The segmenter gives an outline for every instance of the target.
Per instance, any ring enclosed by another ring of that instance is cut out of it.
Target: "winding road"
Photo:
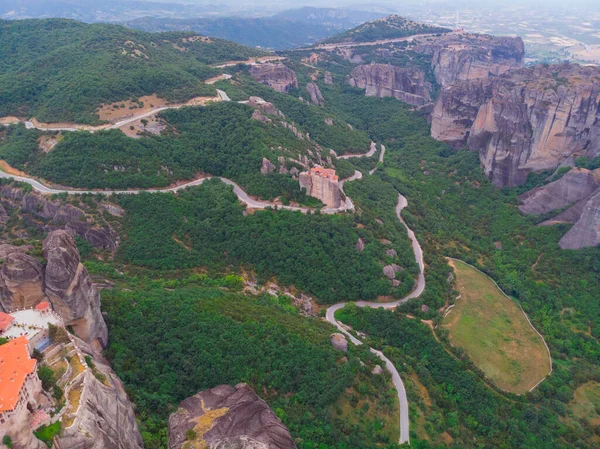
[[[93,194],[106,195],[119,194],[160,193],[175,192],[193,186],[197,186],[214,177],[209,176],[164,189],[106,190],[81,190],[70,188],[56,188],[48,186],[37,180],[29,177],[9,174],[0,169],[0,178],[12,178],[17,181],[29,184],[39,193],[47,195],[65,193],[73,195],[82,194]],[[381,303],[362,301],[354,302],[358,307],[366,307],[392,309],[410,299],[420,296],[425,288],[423,253],[414,233],[406,224],[401,215],[402,210],[408,205],[407,199],[399,193],[396,208],[396,215],[406,228],[419,269],[419,274],[413,290],[410,294],[399,300],[386,303]],[[410,443],[409,430],[409,415],[407,395],[403,382],[397,370],[391,361],[380,351],[368,348],[385,363],[385,367],[391,374],[393,383],[397,391],[400,407],[400,431],[399,444]],[[232,186],[237,198],[250,209],[258,209],[275,208],[306,213],[313,210],[309,208],[283,205],[252,199],[240,186],[230,179],[218,177],[224,183]],[[328,308],[326,314],[327,321],[332,324],[350,340],[355,346],[364,344],[349,332],[349,328],[338,322],[335,318],[335,312],[343,307],[348,303],[338,303]],[[345,204],[338,208],[322,208],[321,213],[332,214],[349,210],[354,210],[354,205],[351,199],[346,196]],[[115,124],[111,126],[117,128],[125,124],[173,107],[165,107],[156,109],[145,114]],[[363,174],[356,170],[352,176],[340,182],[340,188],[343,192],[344,184],[362,178]],[[371,149],[367,154],[346,155],[340,158],[371,157],[376,151],[376,144],[372,143]],[[218,90],[219,95],[223,101],[229,101],[227,94]],[[80,129],[66,128],[59,128],[51,129],[45,128],[45,130],[54,130],[77,131]],[[379,162],[383,162],[385,148],[382,144]],[[377,167],[368,173],[373,174]]]
[[[364,301],[354,302],[358,307],[366,307],[390,309],[394,308],[410,299],[419,297],[425,289],[424,267],[423,254],[420,245],[414,233],[406,224],[401,215],[402,210],[408,205],[407,199],[403,195],[399,194],[396,209],[396,215],[406,228],[411,242],[416,261],[419,267],[419,274],[414,287],[411,293],[402,299],[396,301],[385,303],[380,303]],[[398,372],[392,362],[380,351],[369,348],[372,353],[376,354],[379,358],[385,362],[386,368],[392,375],[392,380],[397,391],[400,405],[400,444],[410,443],[409,430],[409,417],[408,402],[404,385],[402,380]],[[343,308],[347,303],[339,303],[328,307],[326,314],[326,320],[335,326],[341,332],[348,337],[351,342],[356,345],[362,345],[363,343],[349,332],[347,327],[335,319],[335,312]]]

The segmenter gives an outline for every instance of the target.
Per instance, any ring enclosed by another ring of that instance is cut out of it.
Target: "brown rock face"
[[[63,319],[66,325],[71,325],[76,335],[86,342],[98,344],[103,348],[107,342],[107,328],[100,311],[100,296],[97,290],[93,285],[86,269],[80,262],[80,256],[72,236],[65,231],[59,230],[50,233],[43,243],[43,252],[47,262],[44,282],[46,294],[52,303],[54,309]]]
[[[250,75],[257,81],[268,86],[277,91],[286,93],[292,88],[297,88],[298,86],[297,80],[295,72],[290,69],[283,64],[274,64],[266,63],[250,67]]]
[[[188,447],[204,447],[211,449],[295,449],[296,446],[288,430],[264,401],[258,397],[247,384],[239,384],[234,387],[223,385],[201,392],[182,401],[177,411],[169,417],[169,449],[184,449]],[[188,442],[195,445],[185,444],[189,440],[186,434],[190,430],[194,430],[196,434],[195,440]]]
[[[308,83],[306,88],[310,96],[311,102],[316,105],[322,105],[326,102],[317,84],[313,83]]]
[[[493,183],[499,186],[522,184],[530,171],[541,171],[554,169],[562,163],[569,163],[578,157],[597,157],[600,152],[600,68],[564,64],[550,67],[539,66],[515,71],[500,77],[456,83],[442,91],[432,114],[432,136],[456,146],[467,145],[470,149],[479,151],[483,168]]]
[[[365,96],[386,97],[393,97],[412,105],[417,106],[421,106],[431,101],[431,94],[432,87],[431,83],[425,81],[425,74],[420,70],[413,68],[403,68],[397,67],[387,64],[377,64],[373,63],[368,65],[362,65],[355,68],[352,72],[348,81],[350,85],[364,89],[366,89]]]
[[[593,171],[582,169],[574,168],[558,180],[543,186],[538,187],[527,192],[519,197],[521,204],[519,208],[523,213],[541,215],[559,209],[564,208],[582,200],[587,200],[594,191],[600,187],[600,169]]]
[[[347,352],[348,347],[348,343],[345,336],[343,334],[339,333],[335,333],[330,336],[330,341],[332,345],[335,349],[343,352]]]
[[[306,194],[322,201],[327,206],[331,208],[339,208],[342,203],[342,194],[339,185],[338,178],[335,174],[335,171],[330,169],[323,169],[323,167],[317,166],[308,171],[300,173],[299,178],[300,189],[306,189]]]
[[[559,240],[559,245],[564,249],[578,249],[587,247],[600,245],[600,188],[591,197],[584,207],[580,218],[570,230]]]
[[[77,344],[83,353],[92,356],[96,371],[106,376],[107,383],[100,382],[89,368],[82,375],[82,394],[74,423],[70,427],[64,428],[57,439],[57,446],[61,448],[106,449],[143,449],[143,442],[139,432],[132,405],[125,391],[123,384],[105,360],[95,352],[93,348],[78,340]]]
[[[475,34],[449,33],[419,43],[415,49],[416,51],[431,55],[434,74],[438,83],[443,86],[448,86],[456,81],[463,81],[484,78],[501,75],[511,70],[522,66],[524,57],[524,44],[521,38],[499,37]]]
[[[10,312],[26,308],[31,308],[41,302],[45,299],[45,294],[43,288],[43,283],[44,275],[42,265],[34,258],[16,250],[11,252],[9,251],[0,270],[0,310],[6,312]]]

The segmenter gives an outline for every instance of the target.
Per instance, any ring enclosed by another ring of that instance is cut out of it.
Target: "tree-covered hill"
[[[202,82],[218,73],[208,65],[232,59],[246,59],[251,56],[260,55],[261,51],[230,42],[189,33],[170,33],[154,34],[131,30],[120,26],[100,24],[91,25],[64,19],[0,21],[0,117],[11,115],[29,118],[33,116],[42,121],[53,122],[66,121],[84,123],[94,123],[98,121],[95,111],[103,104],[154,94],[172,101],[183,101],[202,94],[213,93],[214,89]]]
[[[324,43],[353,42],[368,42],[386,39],[399,38],[413,35],[431,33],[444,33],[451,30],[439,27],[434,27],[412,21],[401,16],[395,15],[391,15],[384,18],[370,21],[351,29],[336,35],[324,41]]]

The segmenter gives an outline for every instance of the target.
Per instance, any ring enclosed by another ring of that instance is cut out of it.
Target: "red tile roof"
[[[7,314],[3,312],[0,312],[0,332],[2,332],[8,329],[14,320],[12,316]]]
[[[45,301],[40,303],[34,308],[39,311],[43,311],[48,310],[50,305],[49,302]]]
[[[317,165],[310,170],[311,174],[315,174],[321,177],[334,180],[334,181],[338,181],[338,177],[334,169],[327,169],[319,165]]]
[[[0,412],[15,410],[21,390],[25,382],[27,376],[35,371],[36,364],[36,360],[30,358],[27,337],[23,336],[12,340],[0,346]]]

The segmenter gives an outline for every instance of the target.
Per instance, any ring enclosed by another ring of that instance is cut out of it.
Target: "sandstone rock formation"
[[[325,84],[329,85],[333,85],[334,84],[332,74],[329,72],[325,72],[324,76],[324,80]]]
[[[443,86],[448,86],[457,81],[463,81],[497,76],[522,66],[524,58],[524,44],[521,38],[501,37],[464,33],[449,33],[419,41],[415,51],[430,55],[432,59],[431,65],[437,82]]]
[[[80,262],[80,256],[73,238],[67,231],[58,230],[50,233],[43,243],[43,254],[47,261],[44,279],[45,292],[52,304],[55,311],[62,317],[66,324],[72,326],[75,334],[85,341],[104,347],[107,342],[107,328],[100,311],[100,294],[94,286],[86,269]]]
[[[0,270],[0,310],[9,312],[26,308],[31,308],[43,301],[45,297],[43,286],[44,275],[42,265],[34,258],[15,249],[7,254]]]
[[[343,334],[339,333],[335,333],[330,336],[330,341],[332,345],[335,349],[343,352],[347,352],[348,348],[348,343],[345,336]]]
[[[593,194],[583,208],[580,218],[570,230],[559,240],[559,245],[564,249],[578,249],[587,247],[600,245],[600,189]]]
[[[431,101],[432,84],[425,80],[425,74],[420,70],[413,68],[402,68],[393,66],[389,64],[377,64],[373,63],[369,65],[361,65],[356,67],[352,72],[348,81],[350,85],[364,89],[366,89],[365,96],[386,97],[393,97],[412,105],[417,106],[421,106]]]
[[[265,175],[274,172],[276,168],[274,164],[267,158],[263,158],[262,163],[261,170],[260,168],[261,173]]]
[[[57,438],[57,447],[64,448],[107,449],[143,449],[142,439],[138,429],[132,405],[128,398],[121,381],[103,358],[95,352],[92,347],[77,339],[77,346],[83,353],[93,357],[94,370],[88,368],[83,373],[81,378],[82,392],[75,418],[72,425],[63,429],[61,433]],[[107,379],[103,383],[95,374],[101,374]]]
[[[27,194],[21,189],[3,185],[0,189],[0,198],[5,204],[0,206],[17,210],[19,216],[35,217],[36,221],[29,219],[29,225],[36,227],[42,231],[49,232],[58,229],[63,229],[86,240],[95,247],[112,250],[119,245],[119,237],[106,225],[102,227],[94,223],[91,218],[81,209],[70,204],[62,204],[57,201],[51,201],[40,195],[32,193]]]
[[[283,64],[279,63],[275,64],[265,63],[250,67],[250,75],[257,81],[268,86],[277,91],[286,93],[292,88],[297,88],[298,86],[297,80],[295,72],[290,69]]]
[[[195,448],[224,449],[295,449],[296,446],[288,430],[264,401],[246,384],[239,384],[234,387],[223,385],[201,392],[182,401],[177,411],[169,417],[169,449],[191,449]],[[187,435],[190,430],[194,431],[195,436],[193,440],[189,440]]]
[[[310,96],[311,102],[316,105],[322,105],[326,102],[317,84],[311,82],[307,84],[307,90]]]
[[[600,68],[564,64],[556,66],[538,66],[519,70],[494,78],[457,82],[441,92],[432,115],[432,137],[457,146],[467,144],[469,148],[480,152],[480,157],[484,170],[493,183],[499,186],[522,184],[530,171],[551,170],[562,164],[567,164],[579,157],[597,157],[600,153]]]
[[[546,185],[535,188],[527,192],[519,197],[521,204],[519,208],[523,213],[536,215],[545,214],[554,210],[561,209],[583,200],[587,202],[591,194],[600,187],[600,169],[593,171],[585,169],[573,168],[561,178]]]
[[[317,165],[309,171],[300,173],[299,178],[300,188],[306,190],[307,195],[314,197],[320,200],[327,206],[331,208],[339,208],[342,204],[342,193],[340,189],[337,175],[335,174],[335,170],[327,169]]]

